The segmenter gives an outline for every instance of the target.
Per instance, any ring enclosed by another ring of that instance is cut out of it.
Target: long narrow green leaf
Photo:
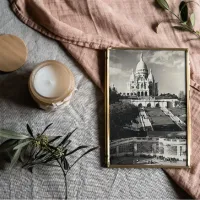
[[[28,141],[21,143],[14,147],[14,150],[16,150],[20,148],[22,148],[28,145],[31,141],[30,139],[29,141]]]
[[[65,144],[70,137],[76,130],[77,128],[74,129],[74,130],[70,132],[65,136],[63,138],[57,146],[58,147]]]
[[[195,14],[193,12],[190,17],[190,21],[193,28],[195,24]]]
[[[20,155],[20,159],[23,164],[25,161],[25,154],[27,150],[28,146],[27,146],[23,148]]]
[[[78,147],[72,151],[66,154],[66,156],[70,155],[79,150],[85,148],[89,147],[87,146],[83,146],[85,145],[81,146]]]
[[[66,141],[68,142],[63,146],[64,150],[71,142],[71,140]]]
[[[68,162],[66,158],[64,160],[64,169],[66,170],[70,169],[68,168],[70,167]]]
[[[171,26],[174,28],[180,31],[188,31],[188,29],[186,28],[183,27],[185,26]]]
[[[169,6],[166,0],[156,0],[158,4],[159,4],[161,8],[168,10],[169,10]]]
[[[34,138],[33,132],[28,123],[27,125],[27,129],[29,133],[31,136],[32,137]]]
[[[35,158],[34,160],[44,160],[44,161],[48,158],[50,158],[48,157],[52,155],[49,153],[44,153],[40,155]]]
[[[10,139],[24,139],[31,138],[29,136],[22,134],[20,134],[16,132],[8,130],[0,130],[0,137],[2,137]]]
[[[12,149],[13,149],[13,148],[16,144],[18,141],[19,140],[10,139],[8,140],[7,140],[0,145],[0,152],[4,152],[9,150]]]
[[[12,169],[13,167],[17,162],[20,156],[20,155],[22,148],[21,148],[17,149],[17,150],[14,155],[11,162],[10,168]]]
[[[13,151],[9,150],[11,151],[6,151],[7,154],[10,160],[11,161],[13,157],[15,152],[12,150]]]
[[[41,135],[45,133],[45,131],[54,123],[52,123],[48,125],[41,134]]]
[[[50,140],[49,139],[49,144],[50,144],[61,138],[63,136],[56,136],[56,137]]]
[[[187,3],[185,1],[181,1],[180,5],[179,6],[179,10],[180,12],[179,13],[182,21],[185,22],[188,20],[188,10]]]
[[[96,150],[98,147],[93,147],[95,148],[92,148],[87,151],[80,156],[69,168],[70,169],[84,156],[92,151]]]

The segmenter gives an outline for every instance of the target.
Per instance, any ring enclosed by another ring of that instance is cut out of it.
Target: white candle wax
[[[38,70],[36,74],[35,75],[33,83],[35,89],[38,94],[44,97],[51,98],[56,98],[60,96],[64,93],[68,86],[68,84],[66,72],[64,69],[51,65],[47,65]]]

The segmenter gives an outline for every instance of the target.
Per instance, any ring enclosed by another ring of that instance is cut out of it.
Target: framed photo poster
[[[110,48],[107,52],[106,83],[106,144],[107,150],[106,161],[108,167],[131,167],[186,168],[190,166],[190,121],[189,98],[189,78],[188,49],[132,49]]]

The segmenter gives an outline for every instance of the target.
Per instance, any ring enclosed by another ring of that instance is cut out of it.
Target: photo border
[[[191,123],[190,102],[190,73],[189,56],[189,52],[188,48],[109,48],[106,50],[105,63],[105,94],[105,139],[106,145],[105,143],[106,149],[106,153],[105,158],[106,166],[109,168],[180,168],[190,168],[191,156]],[[186,71],[185,79],[186,83],[187,101],[187,106],[186,104],[187,110],[187,128],[186,135],[187,133],[187,138],[186,142],[187,142],[186,166],[163,165],[119,165],[121,164],[117,165],[110,164],[110,124],[109,99],[109,72],[110,50],[144,50],[171,51],[184,51],[185,53],[185,73]]]

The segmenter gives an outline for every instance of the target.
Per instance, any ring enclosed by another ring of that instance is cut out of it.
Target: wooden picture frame
[[[189,66],[188,49],[183,48],[110,48],[106,52],[105,94],[106,148],[106,161],[107,167],[114,168],[118,167],[127,168],[133,167],[140,168],[152,167],[157,168],[190,168],[190,157],[191,129],[190,114],[189,91],[190,73]]]

